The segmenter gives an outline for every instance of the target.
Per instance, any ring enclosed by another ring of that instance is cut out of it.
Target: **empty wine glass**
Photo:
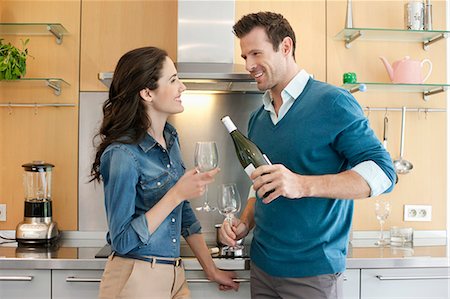
[[[219,212],[226,217],[226,221],[228,221],[231,227],[233,218],[235,213],[239,212],[241,207],[241,199],[236,184],[233,183],[229,184],[223,184],[219,186],[219,191],[218,202]],[[243,249],[243,245],[237,244],[234,246],[227,246],[226,250],[231,252]]]
[[[390,213],[390,203],[389,201],[382,198],[378,198],[375,202],[375,210],[376,216],[380,224],[380,237],[378,241],[374,244],[381,247],[389,244],[388,240],[384,238],[383,230],[383,226],[386,220]]]
[[[195,149],[194,160],[196,168],[201,172],[206,172],[217,168],[218,164],[218,153],[216,143],[213,141],[205,141],[201,142],[197,142]],[[206,185],[205,187],[204,202],[203,206],[195,208],[199,211],[210,212],[218,209],[209,205],[207,192],[208,190]]]

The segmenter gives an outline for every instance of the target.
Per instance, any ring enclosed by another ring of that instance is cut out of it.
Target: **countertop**
[[[104,239],[68,239],[62,238],[57,248],[26,248],[18,247],[16,243],[9,243],[0,245],[0,269],[69,269],[92,270],[103,270],[107,258],[94,258],[105,244]],[[428,246],[424,245],[404,248],[398,247],[388,247],[382,248],[370,246],[374,243],[369,241],[362,245],[350,246],[347,261],[347,269],[370,268],[395,268],[450,267],[450,260],[447,253],[447,245],[438,245]],[[249,270],[249,257],[225,258],[213,254],[214,260],[219,268],[234,270]],[[196,258],[192,254],[186,244],[182,244],[181,251],[186,270],[202,270]]]

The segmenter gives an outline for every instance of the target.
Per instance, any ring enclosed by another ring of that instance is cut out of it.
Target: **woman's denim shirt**
[[[149,232],[145,213],[155,205],[179,179],[184,174],[185,168],[182,160],[177,133],[174,127],[166,123],[164,134],[167,146],[167,151],[148,134],[140,143],[136,144],[113,143],[107,147],[101,157],[100,170],[104,185],[106,214],[109,230],[107,237],[108,243],[112,245],[112,250],[121,254],[130,254],[144,256],[180,257],[180,234],[185,238],[192,234],[200,233],[201,228],[189,202],[185,200],[173,210],[153,233]]]

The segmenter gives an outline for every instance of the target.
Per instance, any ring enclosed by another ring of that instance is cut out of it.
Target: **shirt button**
[[[176,221],[175,218],[172,218],[171,221],[173,223]]]
[[[161,184],[161,182],[157,182],[157,186],[160,186]]]
[[[176,239],[174,237],[172,240],[173,243],[176,243]]]
[[[167,168],[170,168],[171,167],[170,164],[167,164]]]

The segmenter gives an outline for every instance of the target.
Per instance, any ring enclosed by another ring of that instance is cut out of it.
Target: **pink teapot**
[[[421,61],[411,59],[409,56],[406,56],[400,60],[393,62],[392,67],[385,58],[380,56],[380,58],[383,62],[389,75],[391,81],[394,83],[420,84],[425,82],[431,74],[432,68],[432,64],[429,59],[425,59]],[[423,71],[422,70],[425,63],[429,63],[429,68],[428,72],[424,78],[423,75]]]

